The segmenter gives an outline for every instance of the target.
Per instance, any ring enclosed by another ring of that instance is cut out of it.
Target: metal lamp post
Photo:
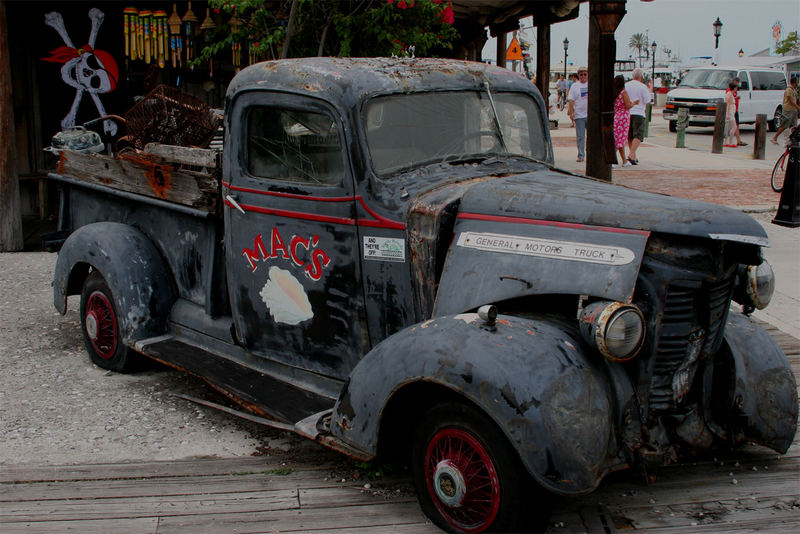
[[[568,38],[565,37],[564,42],[563,40],[563,45],[565,57],[564,62],[564,77],[566,81],[566,78],[567,65],[568,49],[569,43]]]
[[[653,93],[655,94],[656,89],[655,84],[655,59],[657,47],[657,44],[654,40],[651,45],[652,55],[652,65],[651,78],[653,86]]]
[[[715,39],[715,51],[718,47],[719,37],[720,37],[723,24],[720,20],[718,16],[717,18],[713,24],[713,27]]]

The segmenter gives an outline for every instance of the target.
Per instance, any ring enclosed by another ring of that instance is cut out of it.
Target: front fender
[[[605,474],[620,466],[614,428],[614,397],[604,359],[588,352],[576,336],[550,322],[506,316],[499,318],[495,329],[490,329],[474,313],[437,318],[408,328],[381,342],[357,365],[334,408],[332,430],[336,436],[355,448],[376,454],[381,416],[391,397],[408,384],[419,381],[434,382],[470,400],[492,418],[514,447],[531,475],[544,487],[559,494],[578,494],[593,490]]]
[[[126,342],[165,333],[170,309],[176,294],[171,274],[155,246],[142,232],[128,225],[110,222],[100,222],[83,226],[71,234],[64,243],[57,258],[54,274],[54,305],[61,314],[66,313],[67,294],[79,294],[82,280],[73,279],[73,273],[77,275],[80,268],[86,269],[87,264],[100,273],[110,287],[121,324],[122,337]]]
[[[725,340],[732,359],[732,387],[728,397],[729,409],[733,416],[730,421],[743,433],[744,438],[769,447],[782,454],[787,451],[793,440],[797,429],[798,401],[796,381],[787,357],[768,333],[751,319],[739,313],[730,312],[725,332]]]

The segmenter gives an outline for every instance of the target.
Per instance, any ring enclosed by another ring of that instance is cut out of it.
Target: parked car
[[[782,69],[743,67],[731,67],[715,66],[689,69],[681,80],[679,86],[668,93],[663,114],[664,119],[669,120],[669,131],[676,131],[678,109],[685,108],[689,110],[689,126],[713,126],[717,107],[724,101],[725,92],[731,80],[735,77],[740,78],[739,97],[739,109],[740,123],[755,123],[757,113],[767,115],[769,129],[774,132],[779,125],[782,111],[783,92],[788,85],[786,74]]]
[[[752,440],[784,454],[795,435],[798,405],[795,379],[785,354],[748,313],[769,303],[775,278],[760,249],[769,243],[764,229],[748,215],[731,208],[634,190],[555,169],[545,103],[533,83],[510,71],[477,63],[437,59],[307,58],[260,63],[238,72],[227,90],[221,171],[213,151],[157,145],[115,156],[61,150],[58,170],[49,176],[62,184],[59,229],[65,234],[54,272],[54,306],[64,314],[69,295],[80,295],[82,331],[91,360],[101,367],[127,372],[141,354],[202,377],[263,422],[290,429],[360,460],[397,457],[410,464],[422,509],[440,528],[463,532],[508,531],[540,525],[549,515],[548,494],[567,496],[592,492],[609,473],[632,466],[652,467],[677,461],[680,452],[696,453]]]

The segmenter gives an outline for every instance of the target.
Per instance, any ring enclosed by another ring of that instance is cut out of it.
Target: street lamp
[[[653,41],[651,45],[652,53],[652,71],[651,78],[653,86],[653,93],[655,94],[656,90],[655,83],[655,59],[656,55],[657,45],[655,41]]]
[[[740,48],[739,52],[738,50],[738,57],[743,57],[744,53],[743,49]]]
[[[723,24],[720,20],[718,16],[713,25],[715,40],[715,49],[719,48],[718,47],[718,44],[719,38],[721,34],[721,29],[723,25]]]
[[[567,63],[569,40],[568,42],[568,38],[565,37],[564,42],[563,40],[563,45],[565,57],[564,62],[564,79],[566,80]]]

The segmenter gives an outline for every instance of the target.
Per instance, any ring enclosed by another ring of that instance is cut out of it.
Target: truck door
[[[255,91],[236,98],[226,135],[223,189],[228,287],[238,341],[252,354],[332,377],[344,378],[366,350],[365,322],[352,175],[341,119],[333,109],[317,99]]]
[[[756,113],[755,108],[755,104],[752,100],[752,89],[747,71],[739,71],[737,75],[740,80],[740,84],[738,92],[739,98],[739,108],[740,122],[747,123],[754,122]]]

